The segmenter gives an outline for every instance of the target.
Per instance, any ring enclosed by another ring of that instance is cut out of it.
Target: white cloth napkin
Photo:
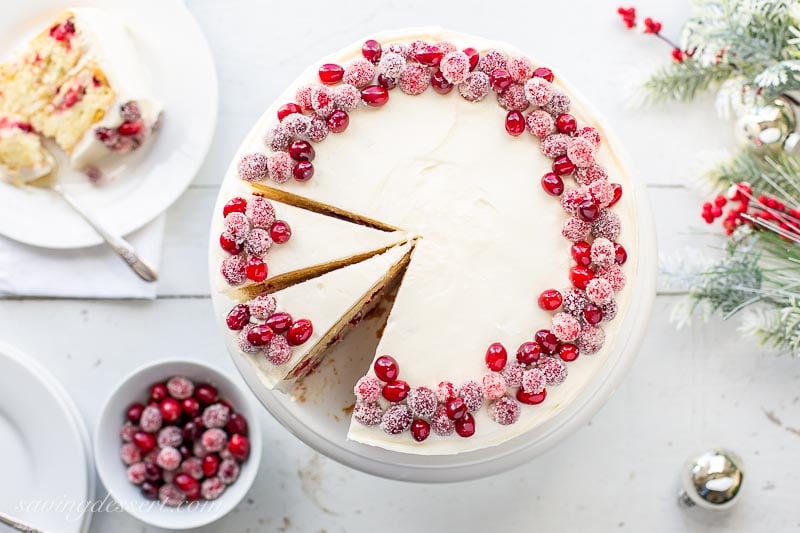
[[[58,297],[63,298],[125,298],[152,299],[156,298],[157,284],[144,282],[112,251],[105,245],[73,250],[52,250],[25,245],[0,236],[0,296]],[[125,238],[136,248],[138,253],[157,269],[160,263],[164,230],[165,214]]]

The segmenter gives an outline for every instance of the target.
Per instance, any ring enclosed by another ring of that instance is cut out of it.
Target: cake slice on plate
[[[228,330],[226,340],[229,350],[249,359],[262,383],[269,389],[276,388],[282,381],[301,378],[311,372],[322,359],[330,347],[341,339],[381,298],[385,292],[404,271],[408,263],[414,243],[408,242],[357,263],[346,266],[271,294],[257,296],[247,302],[233,306],[226,319]]]

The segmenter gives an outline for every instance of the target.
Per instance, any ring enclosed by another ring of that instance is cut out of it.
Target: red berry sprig
[[[800,240],[800,208],[787,208],[785,203],[774,197],[764,194],[754,197],[751,186],[747,183],[742,182],[731,187],[727,196],[720,194],[715,197],[713,201],[705,202],[702,208],[701,217],[709,224],[713,224],[715,220],[722,218],[722,225],[727,235],[731,234],[739,227],[746,224],[754,228],[761,228],[773,231],[785,238],[791,240]],[[726,205],[730,206],[727,211],[722,210]]]
[[[662,27],[662,23],[650,17],[646,17],[643,22],[643,33],[653,35],[669,45],[671,49],[671,55],[674,61],[681,64],[687,56],[690,57],[694,54],[694,50],[690,51],[684,51],[675,43],[666,37],[661,33]],[[621,18],[625,26],[629,29],[634,29],[637,25],[636,21],[637,15],[635,7],[618,7],[617,12]]]

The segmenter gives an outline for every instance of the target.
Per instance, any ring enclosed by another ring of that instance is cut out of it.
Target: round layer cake
[[[391,308],[371,365],[359,370],[361,380],[345,383],[353,410],[348,440],[409,454],[444,455],[482,450],[531,433],[569,412],[580,393],[607,376],[618,339],[630,339],[630,332],[620,331],[634,301],[643,302],[636,312],[648,314],[653,288],[653,272],[636,272],[642,259],[639,226],[641,203],[603,127],[549,65],[540,64],[507,44],[443,30],[426,28],[383,33],[326,57],[306,70],[263,115],[240,148],[225,177],[212,226],[211,264],[216,306],[230,311],[221,317],[229,350],[261,388],[285,390],[314,371],[327,353],[395,285],[397,296],[383,302]]]

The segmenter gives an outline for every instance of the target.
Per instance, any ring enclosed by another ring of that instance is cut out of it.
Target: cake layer
[[[40,137],[32,131],[30,124],[4,117],[0,119],[0,180],[15,184],[22,184],[46,176],[55,169],[55,160],[42,144]]]

